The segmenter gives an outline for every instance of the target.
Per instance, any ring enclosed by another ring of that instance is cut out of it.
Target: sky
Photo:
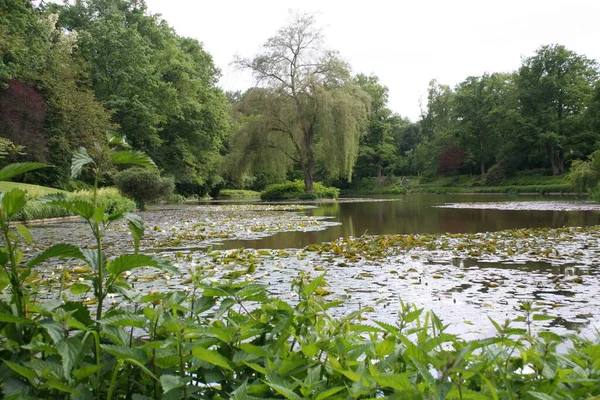
[[[146,0],[149,12],[161,15],[178,34],[200,40],[223,74],[218,84],[225,90],[244,90],[254,85],[251,75],[231,65],[235,55],[250,57],[258,53],[262,44],[290,21],[290,12],[315,12],[319,26],[323,27],[327,47],[336,50],[351,65],[353,73],[375,74],[389,90],[389,109],[416,122],[426,105],[427,87],[432,79],[452,87],[470,76],[479,76],[486,72],[510,72],[519,68],[523,57],[532,56],[541,45],[560,44],[581,55],[600,62],[600,0],[478,0],[395,0],[344,1],[330,0]]]

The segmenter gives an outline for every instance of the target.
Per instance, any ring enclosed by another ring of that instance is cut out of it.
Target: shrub
[[[507,176],[506,169],[504,165],[499,163],[495,165],[489,169],[486,175],[486,185],[490,186],[494,186],[502,184],[505,180]]]
[[[116,187],[105,187],[97,190],[97,203],[99,207],[105,207],[105,212],[109,214],[117,210],[132,211],[136,210],[136,205],[135,201],[122,195]],[[78,191],[72,194],[72,197],[91,202],[93,201],[93,189],[85,190]]]
[[[174,191],[174,182],[172,178],[167,178],[161,177],[155,170],[140,168],[130,168],[117,173],[114,178],[115,183],[119,190],[125,195],[135,200],[140,209],[145,209],[146,203],[152,201],[169,196]]]
[[[312,193],[306,193],[304,186],[304,182],[300,180],[296,180],[283,183],[270,185],[261,193],[261,199],[268,200],[281,200],[304,199],[331,198],[337,198],[339,195],[339,188],[327,187],[319,182],[314,183]]]
[[[16,220],[28,221],[32,220],[64,217],[74,215],[63,207],[49,204],[45,202],[29,201],[19,213],[15,217]],[[132,211],[136,210],[136,203],[132,200],[120,194],[116,188],[112,187],[108,187],[97,190],[97,200],[98,206],[104,207],[107,213],[111,213],[117,210]],[[91,203],[93,200],[93,189],[88,190],[83,190],[66,195],[70,198],[84,200]]]

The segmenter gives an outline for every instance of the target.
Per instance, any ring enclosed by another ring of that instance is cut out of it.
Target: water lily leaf
[[[86,293],[92,288],[89,285],[81,283],[75,283],[69,287],[69,291],[73,294],[76,295]]]

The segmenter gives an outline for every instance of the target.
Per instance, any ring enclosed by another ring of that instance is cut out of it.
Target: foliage
[[[306,192],[304,182],[299,180],[270,185],[260,194],[261,199],[266,200],[283,200],[302,199],[307,200],[321,198],[337,198],[339,195],[339,189],[332,187],[327,187],[319,182],[315,182],[313,188],[313,192]]]
[[[465,151],[461,148],[457,146],[453,146],[448,148],[443,149],[439,154],[438,169],[440,173],[446,173],[454,171],[458,171],[464,164]]]
[[[147,202],[155,201],[159,199],[168,197],[173,191],[174,187],[174,183],[172,178],[160,177],[157,171],[141,168],[129,168],[117,173],[114,177],[115,184],[121,193],[135,200],[139,207],[143,210]]]
[[[573,161],[571,170],[568,177],[574,189],[580,193],[590,190],[597,192],[596,187],[600,182],[600,150],[597,150],[589,156],[588,160],[584,161],[578,160]]]
[[[380,180],[374,177],[375,178],[363,178],[357,181],[353,182],[349,189],[344,190],[344,194],[352,193],[365,194],[404,194],[408,191],[404,186],[403,180],[398,178],[386,178],[380,181]]]
[[[108,215],[97,203],[53,197],[50,201],[73,211],[85,219],[98,243],[96,248],[89,249],[63,243],[51,247],[22,264],[24,244],[33,240],[25,226],[11,223],[11,219],[26,203],[25,193],[17,188],[2,195],[0,211],[0,228],[5,240],[0,256],[2,284],[9,301],[0,300],[0,360],[0,385],[4,399],[40,398],[183,398],[285,398],[289,399],[368,398],[386,397],[391,398],[588,398],[600,395],[600,342],[574,336],[564,337],[550,332],[532,333],[531,322],[553,319],[528,302],[521,305],[522,315],[512,322],[491,322],[497,331],[494,337],[467,341],[451,333],[435,314],[403,303],[396,324],[377,322],[367,325],[361,321],[365,308],[335,318],[330,311],[342,302],[327,300],[325,274],[313,278],[301,273],[291,284],[297,299],[291,304],[268,295],[265,286],[230,279],[213,282],[202,268],[192,271],[188,291],[138,293],[127,283],[127,273],[143,265],[173,271],[168,262],[136,252],[144,229],[140,218],[117,211]],[[30,278],[33,268],[52,258],[77,260],[77,268],[84,271],[82,281],[65,283],[70,295],[58,293],[55,301],[39,303],[30,298],[36,287]],[[136,253],[105,257],[102,227],[124,217],[134,239]],[[97,167],[102,164],[84,158],[81,151],[74,159],[76,173],[89,164]],[[111,305],[102,303],[107,293],[115,291],[119,293],[123,301]],[[83,297],[93,290],[98,306],[92,313]],[[31,167],[24,165],[1,174],[10,175]],[[414,244],[413,235],[397,236],[401,239]]]
[[[249,190],[240,190],[228,189],[224,189],[219,191],[219,193],[218,197],[231,198],[253,198],[260,197],[260,192]]]
[[[572,152],[581,158],[591,152],[590,147],[598,140],[600,132],[590,132],[585,120],[585,112],[591,101],[595,84],[598,78],[598,67],[596,63],[559,45],[541,46],[534,56],[525,59],[518,73],[517,86],[523,116],[528,127],[527,134],[533,135],[538,145],[545,153],[555,175],[565,173],[565,157]]]
[[[493,167],[489,169],[487,174],[485,180],[486,185],[491,186],[501,185],[505,181],[507,177],[507,173],[506,168],[502,163],[496,163]]]

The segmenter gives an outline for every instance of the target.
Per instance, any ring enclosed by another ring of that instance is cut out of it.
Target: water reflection
[[[253,248],[299,248],[315,243],[330,241],[340,237],[357,236],[366,234],[451,233],[469,233],[521,228],[580,226],[600,224],[600,211],[564,211],[465,209],[440,208],[434,207],[448,203],[469,202],[518,201],[552,200],[565,201],[565,197],[549,199],[538,196],[475,195],[456,195],[413,194],[390,199],[390,201],[375,202],[327,203],[307,211],[308,215],[330,217],[341,224],[319,232],[290,232],[282,233],[260,240],[224,242],[224,248],[248,247]]]

